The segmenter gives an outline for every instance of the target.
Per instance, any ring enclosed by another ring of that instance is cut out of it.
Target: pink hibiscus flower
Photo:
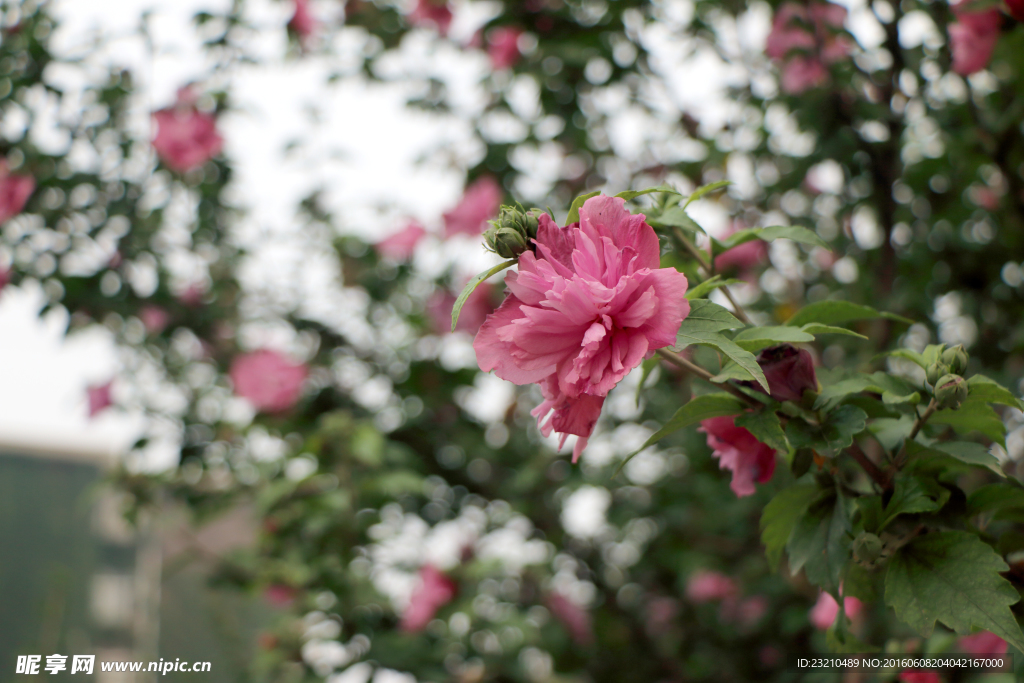
[[[518,45],[518,41],[523,32],[519,29],[510,27],[499,27],[491,31],[488,35],[488,45],[487,49],[492,65],[495,70],[510,68],[517,63],[521,55]]]
[[[569,434],[578,435],[572,458],[577,460],[592,432],[607,393],[637,365],[656,350],[674,344],[680,323],[689,312],[686,277],[672,268],[660,268],[659,240],[642,214],[630,215],[621,198],[598,196],[587,200],[580,211],[580,222],[560,229],[545,213],[540,216],[535,252],[526,250],[518,259],[518,272],[509,273],[504,280],[510,292],[499,308],[485,321],[473,343],[481,369],[517,384],[539,383],[545,400],[533,411],[543,433],[560,432],[562,445]]]
[[[781,83],[783,91],[789,94],[797,94],[826,83],[828,76],[826,65],[841,60],[848,55],[850,47],[849,41],[839,34],[847,14],[846,8],[829,2],[812,2],[806,5],[787,1],[777,11],[774,17],[772,29],[767,39],[766,54],[781,65],[782,73]]]
[[[480,235],[487,229],[487,221],[497,216],[503,194],[501,187],[492,176],[483,176],[467,187],[462,198],[457,206],[443,215],[445,223],[445,235],[447,239],[456,234]]]
[[[447,35],[453,16],[452,12],[448,5],[447,0],[418,0],[417,5],[408,16],[409,22],[414,26],[435,26],[441,36]]]
[[[689,576],[686,586],[686,596],[692,602],[700,604],[708,602],[729,599],[735,597],[738,593],[738,586],[734,580],[717,571],[703,570],[697,570]]]
[[[393,261],[400,262],[408,261],[413,254],[416,246],[428,232],[417,221],[413,220],[402,230],[376,243],[374,247],[378,254]]]
[[[288,410],[296,404],[301,394],[302,386],[308,372],[305,365],[293,364],[278,352],[264,349],[238,356],[233,362],[229,373],[236,394],[249,400],[257,410],[269,413],[278,413]]]
[[[580,645],[589,645],[593,640],[592,621],[589,612],[559,592],[555,592],[548,595],[545,602],[547,607],[559,622],[565,627],[573,641]]]
[[[97,414],[113,404],[112,395],[112,381],[109,381],[101,385],[89,385],[86,389],[88,404],[89,418],[93,417]]]
[[[912,670],[908,669],[903,671],[899,675],[898,680],[902,683],[942,683],[942,679],[936,671]]]
[[[0,159],[0,225],[22,211],[26,202],[36,187],[33,176],[13,174],[9,173],[8,164],[5,159]]]
[[[739,497],[751,495],[755,492],[755,482],[764,483],[770,480],[774,472],[776,462],[774,449],[760,442],[746,429],[736,426],[732,415],[702,420],[700,430],[707,434],[707,445],[713,449],[713,457],[719,458],[721,469],[728,469],[732,471],[731,490]]]
[[[308,0],[294,0],[294,13],[288,24],[288,28],[292,30],[301,40],[307,40],[315,33],[317,26],[317,21],[310,12]]]
[[[767,261],[768,253],[768,247],[766,243],[758,238],[732,248],[715,257],[715,269],[721,271],[729,271],[735,269],[743,279],[753,278],[753,270]],[[727,237],[742,229],[741,224],[735,223],[724,237]]]
[[[830,593],[822,591],[816,603],[809,612],[809,618],[813,626],[820,630],[826,630],[832,626],[839,613],[839,605]],[[862,611],[863,605],[859,599],[847,596],[844,600],[844,607],[847,617],[851,620],[855,619]]]
[[[958,21],[949,26],[950,48],[952,53],[953,69],[956,73],[965,76],[984,69],[988,64],[999,36],[1002,18],[999,10],[994,8],[975,12],[967,11],[971,0],[963,0],[952,8]]]
[[[420,569],[419,576],[421,583],[414,591],[408,605],[402,615],[400,623],[400,629],[407,632],[417,632],[423,630],[434,617],[438,609],[450,602],[456,596],[457,586],[451,579],[431,564],[425,564]]]
[[[163,162],[174,171],[183,173],[200,166],[221,152],[223,140],[217,131],[214,115],[197,111],[194,102],[194,96],[189,88],[182,88],[178,94],[178,102],[172,107],[154,112],[153,117],[158,128],[152,144]]]
[[[153,335],[158,335],[164,330],[171,320],[170,314],[164,309],[158,306],[152,305],[147,305],[140,310],[138,315],[144,326],[147,332]]]
[[[977,656],[1004,655],[1007,650],[1007,644],[1005,640],[990,631],[984,631],[969,636],[961,637],[958,641],[959,651]]]

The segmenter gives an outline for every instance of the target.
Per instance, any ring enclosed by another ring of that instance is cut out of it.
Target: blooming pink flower
[[[558,592],[553,592],[546,597],[546,605],[551,612],[566,629],[574,642],[580,645],[590,644],[593,640],[592,622],[589,612]]]
[[[152,115],[157,126],[157,131],[153,141],[153,145],[161,159],[168,167],[177,172],[185,172],[198,167],[221,152],[223,141],[217,130],[214,116],[197,110],[194,103],[194,96],[190,89],[184,88],[178,92],[178,101],[173,107],[157,111]]]
[[[316,30],[317,26],[317,22],[309,10],[308,0],[294,0],[294,13],[288,24],[288,28],[290,29],[302,40],[310,38]]]
[[[958,21],[948,27],[953,70],[957,73],[964,76],[983,70],[988,64],[999,36],[1002,18],[999,10],[994,8],[976,12],[968,11],[968,7],[972,4],[970,0],[963,0],[952,8]]]
[[[585,447],[608,392],[637,365],[656,350],[674,344],[680,323],[689,312],[686,277],[672,268],[660,268],[659,240],[642,214],[630,215],[621,198],[599,196],[588,199],[580,210],[580,222],[560,229],[545,213],[540,216],[535,252],[527,250],[519,256],[518,271],[507,274],[505,281],[510,293],[498,309],[482,325],[474,343],[479,366],[517,384],[539,383],[545,400],[533,411],[543,433],[560,432],[563,444],[569,433],[579,436],[573,451],[574,462]]]
[[[721,469],[728,469],[732,471],[731,489],[739,497],[751,495],[755,492],[754,482],[764,483],[770,480],[774,472],[776,462],[774,449],[760,442],[747,430],[735,425],[733,415],[703,420],[699,430],[706,433],[708,446],[713,449],[713,457],[719,458]]]
[[[9,173],[8,164],[5,159],[0,159],[0,225],[22,211],[26,202],[36,187],[33,176],[13,174]]]
[[[158,306],[152,305],[147,305],[140,310],[138,315],[148,333],[155,335],[160,334],[170,322],[171,318],[170,314],[164,309]]]
[[[692,602],[700,604],[712,601],[722,600],[735,597],[738,593],[738,587],[734,580],[717,571],[703,570],[697,570],[690,575],[687,581],[686,590],[687,598]]]
[[[445,223],[445,236],[450,237],[456,234],[480,235],[487,227],[487,221],[497,216],[503,194],[502,189],[494,178],[490,176],[483,176],[467,187],[462,198],[457,206],[443,215]]]
[[[229,372],[236,394],[249,400],[257,410],[269,413],[277,413],[285,411],[294,406],[300,396],[303,383],[307,375],[307,366],[292,363],[278,352],[264,349],[236,357]]]
[[[414,591],[408,605],[402,615],[400,628],[407,632],[418,632],[425,628],[434,617],[435,613],[454,598],[457,590],[456,584],[447,576],[431,564],[426,564],[421,567],[419,574],[421,583]]]
[[[814,391],[818,390],[813,358],[807,350],[797,348],[787,343],[763,349],[757,356],[757,361],[764,374],[769,386],[771,398],[777,401],[786,401],[801,402],[804,391]],[[751,386],[763,392],[759,384],[752,383]]]
[[[100,412],[113,404],[112,395],[112,381],[109,381],[101,385],[90,385],[86,388],[88,403],[89,417],[93,417]]]
[[[962,637],[958,640],[959,651],[978,656],[1003,655],[1007,652],[1007,644],[1005,640],[990,631],[983,631],[973,635]]]
[[[488,36],[488,54],[495,70],[510,68],[517,63],[521,55],[518,45],[519,36],[523,35],[521,29],[509,27],[500,27],[491,31]]]
[[[456,330],[476,334],[487,317],[495,308],[492,302],[492,294],[494,287],[487,283],[482,283],[474,291],[465,302],[461,310]],[[451,330],[451,317],[454,305],[457,297],[447,290],[441,290],[434,293],[427,302],[427,309],[435,334],[448,334]]]
[[[904,683],[942,683],[942,679],[937,672],[933,671],[915,670],[908,669],[903,671],[899,675],[898,680]]]
[[[446,0],[418,0],[417,5],[408,16],[410,23],[415,26],[435,26],[442,36],[447,35],[453,16]]]
[[[773,19],[773,26],[766,43],[766,55],[781,64],[783,91],[790,94],[798,94],[810,88],[822,85],[828,78],[827,64],[833,63],[846,57],[850,48],[849,41],[839,34],[848,11],[842,6],[827,2],[812,2],[808,4],[785,2],[777,11]]]
[[[839,605],[830,593],[822,591],[816,603],[809,613],[810,622],[819,630],[826,630],[832,626],[839,613]],[[852,620],[858,616],[863,608],[863,604],[859,599],[852,597],[845,597],[844,606],[847,617]]]
[[[428,232],[416,221],[410,221],[408,225],[402,230],[378,242],[374,246],[379,255],[397,262],[407,261],[413,254],[416,246]]]

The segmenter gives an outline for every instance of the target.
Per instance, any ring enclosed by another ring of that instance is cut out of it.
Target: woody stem
[[[708,371],[693,363],[681,355],[668,349],[663,348],[655,352],[665,360],[696,376],[709,382],[712,382],[713,375]],[[751,405],[759,405],[759,402],[744,393],[727,381],[719,385],[727,391],[735,395]]]
[[[691,242],[687,238],[680,228],[674,227],[674,236],[697,261],[704,270],[709,273],[713,273],[713,266],[704,253],[700,250]],[[732,306],[735,314],[744,324],[751,324],[750,320],[741,306],[736,302],[727,286],[724,285],[719,288]]]
[[[888,487],[889,479],[883,471],[872,461],[868,457],[855,442],[847,449],[847,453],[854,459],[876,484],[884,490]]]

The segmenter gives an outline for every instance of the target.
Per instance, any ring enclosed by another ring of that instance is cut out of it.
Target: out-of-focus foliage
[[[1017,647],[1024,644],[1014,611],[1021,585],[1021,403],[1009,389],[1021,374],[1022,251],[1021,26],[1000,11],[988,67],[966,77],[954,72],[949,28],[957,16],[946,2],[810,3],[560,0],[448,4],[418,2],[349,2],[329,20],[300,15],[290,23],[296,61],[310,54],[339,61],[337,77],[405,83],[415,107],[470,121],[476,148],[466,159],[467,199],[446,215],[447,235],[484,232],[503,192],[526,207],[554,205],[558,225],[578,195],[662,186],[658,192],[626,195],[662,240],[662,263],[688,275],[690,308],[673,355],[650,358],[607,395],[600,424],[578,466],[555,454],[530,415],[540,396],[477,371],[469,338],[503,297],[492,279],[468,296],[455,334],[447,331],[464,270],[454,259],[431,271],[416,254],[433,239],[435,257],[454,243],[417,228],[378,250],[356,237],[312,194],[294,217],[340,268],[321,306],[284,306],[240,285],[239,213],[229,201],[233,166],[213,149],[195,166],[160,159],[132,113],[132,73],[110,73],[96,86],[71,78],[76,60],[54,57],[47,41],[56,27],[45,5],[5,3],[0,56],[0,145],[11,174],[34,177],[35,192],[1,231],[2,282],[40,281],[52,307],[67,308],[73,330],[102,323],[123,346],[122,397],[151,415],[149,430],[118,477],[138,510],[184,500],[201,520],[240,502],[254,502],[263,526],[257,546],[222,559],[220,583],[260,594],[283,608],[279,625],[262,637],[252,681],[303,681],[343,674],[361,683],[387,668],[427,681],[798,680],[794,658],[832,651],[969,652],[949,631],[991,630]],[[231,109],[233,69],[259,59],[248,50],[257,27],[239,0],[226,16],[195,17],[216,67],[209,83],[186,84],[175,115],[215,117]],[[774,474],[760,470],[754,494],[738,498],[719,465],[729,432],[702,434],[682,427],[730,416],[778,458]],[[180,465],[162,476],[139,473],[147,438],[179,437]],[[818,361],[814,386],[776,390],[794,377],[785,344],[799,344]],[[492,60],[468,92],[449,66]],[[283,348],[252,356],[275,337]]]

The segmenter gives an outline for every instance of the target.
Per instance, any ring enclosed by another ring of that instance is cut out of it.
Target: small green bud
[[[940,408],[958,409],[968,395],[968,388],[967,383],[961,376],[953,374],[947,374],[940,378],[935,386],[935,398]]]
[[[940,361],[937,361],[927,368],[926,373],[927,382],[933,387],[937,386],[939,379],[951,372],[947,365]]]
[[[504,205],[500,208],[498,218],[489,222],[492,227],[485,231],[483,237],[487,248],[504,258],[515,258],[530,248],[529,240],[537,236],[539,224],[537,210],[523,211],[515,207]]]
[[[863,532],[854,540],[853,547],[853,554],[855,559],[859,562],[866,564],[872,564],[880,558],[883,547],[881,540],[878,536],[872,533]]]
[[[941,362],[949,367],[949,372],[952,374],[961,375],[965,372],[969,358],[968,354],[962,345],[958,345],[945,350],[941,355]]]

